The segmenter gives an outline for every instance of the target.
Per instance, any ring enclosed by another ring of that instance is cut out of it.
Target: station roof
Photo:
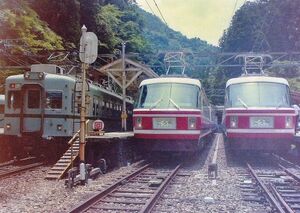
[[[141,81],[147,78],[153,78],[160,77],[153,70],[145,65],[127,58],[125,58],[125,62],[126,82],[126,89],[132,90],[136,90],[138,87]],[[111,78],[122,88],[122,75],[123,71],[122,67],[123,67],[122,59],[118,59],[100,68],[96,69],[99,72],[105,75],[107,75]]]

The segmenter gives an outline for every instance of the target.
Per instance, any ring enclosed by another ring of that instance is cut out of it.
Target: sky
[[[225,29],[229,27],[231,19],[234,14],[234,12],[242,6],[246,0],[137,0],[138,5],[147,11],[156,15],[161,18],[157,8],[154,2],[156,2],[161,12],[169,27],[175,30],[180,32],[185,35],[189,38],[197,37],[208,42],[209,43],[217,46],[218,42],[222,35]],[[150,7],[148,6],[147,2],[149,3]],[[151,12],[150,6],[153,10]]]

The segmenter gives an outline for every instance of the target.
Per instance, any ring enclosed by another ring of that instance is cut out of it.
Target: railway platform
[[[136,151],[133,138],[134,135],[133,132],[108,132],[103,135],[96,135],[98,136],[91,135],[86,137],[86,161],[92,164],[96,164],[100,159],[105,159],[108,164],[120,167],[126,165],[131,162],[135,155],[135,151]]]
[[[134,134],[133,132],[108,132],[101,135],[90,135],[86,137],[87,142],[90,143],[96,143],[109,142],[113,142],[115,140],[131,140],[133,138]]]

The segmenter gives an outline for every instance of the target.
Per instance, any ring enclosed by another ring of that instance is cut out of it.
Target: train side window
[[[96,108],[95,99],[93,99],[93,109],[91,110],[93,110],[92,114],[95,115],[96,113]]]
[[[58,91],[47,91],[46,96],[46,107],[52,109],[62,109],[62,92]]]
[[[96,106],[96,116],[100,115],[99,114],[99,103],[97,103]]]
[[[14,108],[14,109],[22,107],[21,106],[21,92],[19,91],[9,91],[8,94],[8,101],[7,99],[8,108]]]
[[[27,107],[31,109],[40,108],[40,91],[38,90],[28,90],[28,96],[27,103]]]

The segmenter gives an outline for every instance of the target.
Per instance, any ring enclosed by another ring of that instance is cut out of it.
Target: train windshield
[[[277,107],[275,108],[284,107],[289,107],[290,105],[289,89],[287,85],[277,83],[261,82],[250,82],[252,83],[234,84],[227,88],[226,103],[226,107],[246,107],[244,108],[253,107]]]
[[[194,85],[183,84],[179,83],[159,83],[155,84],[151,84],[142,86],[140,90],[139,100],[136,108],[148,108],[152,109],[156,108],[159,109],[165,108],[164,109],[174,108],[181,109],[181,108],[188,109],[194,109],[198,108],[198,100],[200,88]]]

